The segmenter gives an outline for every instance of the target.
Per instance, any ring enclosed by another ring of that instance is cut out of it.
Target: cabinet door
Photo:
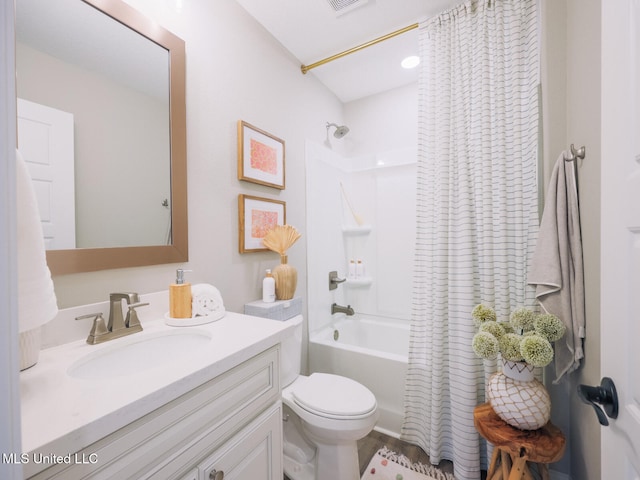
[[[197,468],[194,468],[188,473],[179,479],[182,480],[199,480],[199,472]]]
[[[282,454],[282,415],[281,404],[279,403],[270,408],[225,444],[212,455],[201,463],[199,468],[201,473],[200,478],[204,480],[243,480],[247,479],[256,480],[279,480],[283,479]]]

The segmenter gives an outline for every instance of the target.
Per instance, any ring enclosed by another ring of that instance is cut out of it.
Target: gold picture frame
[[[285,189],[285,141],[244,121],[238,120],[238,179],[283,190]]]
[[[286,202],[272,199],[248,195],[240,194],[238,197],[239,253],[245,253],[267,251],[269,250],[262,244],[262,240],[268,231],[276,225],[286,225]]]

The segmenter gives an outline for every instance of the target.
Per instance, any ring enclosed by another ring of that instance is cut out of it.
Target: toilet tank
[[[281,347],[281,378],[282,388],[289,385],[299,376],[301,369],[302,344],[303,328],[303,315],[298,315],[284,322],[295,327],[289,331],[288,336],[282,340]]]

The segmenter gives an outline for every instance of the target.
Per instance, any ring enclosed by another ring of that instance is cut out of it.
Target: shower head
[[[348,127],[344,125],[340,126],[334,123],[331,123],[327,122],[326,125],[327,133],[329,129],[332,126],[336,127],[336,131],[333,134],[335,138],[340,139],[344,137],[348,132],[349,134],[349,129]]]

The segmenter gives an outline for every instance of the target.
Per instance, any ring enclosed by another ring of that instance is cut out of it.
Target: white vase
[[[549,395],[543,384],[534,378],[533,369],[534,367],[523,362],[512,362],[503,360],[503,371],[495,374],[490,378],[486,392],[489,402],[496,413],[500,418],[510,425],[523,430],[534,430],[542,427],[549,421],[551,410],[551,403]]]

